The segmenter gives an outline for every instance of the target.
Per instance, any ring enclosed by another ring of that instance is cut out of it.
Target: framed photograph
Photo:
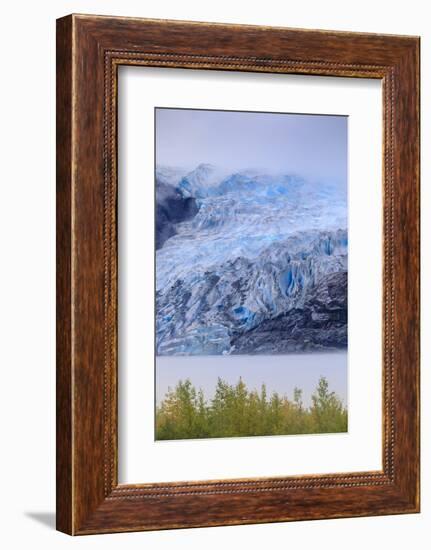
[[[419,512],[419,37],[77,15],[71,15],[57,20],[57,529],[71,535]]]

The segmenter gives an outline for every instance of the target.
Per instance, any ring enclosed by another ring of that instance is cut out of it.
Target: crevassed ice
[[[347,205],[346,190],[334,185],[310,183],[295,175],[273,175],[258,173],[249,170],[227,176],[210,165],[200,165],[189,174],[159,166],[155,176],[174,186],[184,196],[196,198],[198,213],[191,219],[176,225],[176,234],[167,240],[156,253],[156,288],[157,292],[156,335],[158,352],[164,354],[212,354],[232,352],[234,338],[285,312],[303,307],[312,288],[328,274],[347,271]],[[319,319],[320,314],[314,313],[314,319]]]

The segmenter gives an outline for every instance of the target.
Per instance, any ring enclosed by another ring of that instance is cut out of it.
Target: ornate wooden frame
[[[419,512],[419,38],[413,37],[125,18],[72,15],[57,20],[57,529],[70,534],[80,534],[403,513]],[[383,470],[371,472],[198,482],[119,485],[117,477],[117,369],[116,116],[117,67],[123,64],[272,73],[286,73],[375,78],[383,80],[384,158],[383,374]]]

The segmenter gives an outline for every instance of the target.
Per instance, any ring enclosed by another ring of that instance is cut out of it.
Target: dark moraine
[[[156,249],[161,248],[167,239],[176,234],[175,224],[193,218],[198,211],[198,207],[196,201],[193,197],[183,197],[177,189],[170,185],[156,179],[157,190],[156,197]]]
[[[292,309],[273,318],[262,321],[257,327],[242,333],[231,342],[233,346],[232,354],[254,353],[285,353],[342,349],[347,347],[347,272],[344,271],[330,274],[323,278],[310,292],[303,307]]]

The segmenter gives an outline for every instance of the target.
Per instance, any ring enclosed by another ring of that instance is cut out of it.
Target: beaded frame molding
[[[57,20],[57,529],[69,534],[83,534],[419,512],[419,38],[415,37],[233,25],[78,15],[71,15]],[[266,478],[127,485],[118,484],[117,325],[117,68],[126,65],[331,76],[381,79],[383,86],[383,282],[383,410],[382,471]]]

